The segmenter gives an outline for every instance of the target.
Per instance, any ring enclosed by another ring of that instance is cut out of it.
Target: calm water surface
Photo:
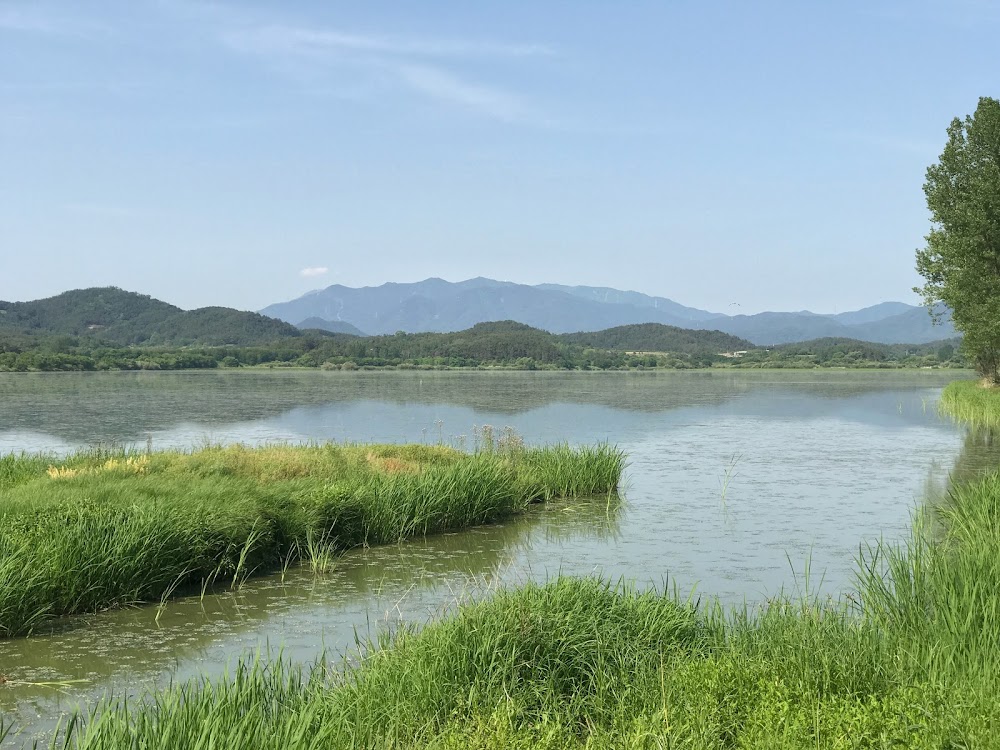
[[[300,570],[249,582],[240,591],[174,600],[158,615],[154,606],[71,619],[54,632],[0,643],[0,672],[21,683],[80,680],[60,687],[17,685],[0,687],[0,713],[32,731],[44,730],[62,713],[109,690],[122,695],[201,672],[216,673],[248,651],[282,648],[285,656],[306,663],[324,652],[343,653],[362,637],[402,622],[426,622],[461,600],[502,585],[561,574],[601,574],[739,603],[805,587],[833,595],[850,589],[859,544],[904,537],[914,505],[941,493],[950,475],[998,462],[996,452],[936,415],[940,388],[957,375],[943,372],[351,373],[238,371],[234,372],[0,375],[0,453],[25,450],[61,453],[98,442],[190,448],[207,442],[406,441],[472,444],[476,425],[512,426],[531,443],[611,441],[626,450],[630,460],[622,503],[598,499],[539,507],[515,522],[346,554],[334,572],[318,579]]]

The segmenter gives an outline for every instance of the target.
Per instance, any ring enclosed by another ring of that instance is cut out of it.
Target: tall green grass
[[[209,447],[195,452],[134,453],[91,451],[60,461],[38,455],[0,458],[0,636],[27,634],[53,617],[160,599],[183,587],[225,582],[235,586],[250,575],[276,569],[292,559],[308,557],[320,541],[327,552],[497,521],[524,510],[529,503],[552,497],[611,492],[616,488],[625,462],[620,451],[607,445],[590,448],[518,448],[468,454],[438,446]]]
[[[947,385],[942,392],[939,404],[940,410],[953,418],[974,428],[985,429],[995,432],[1000,432],[1000,387],[984,387],[982,381],[974,380],[958,380]]]
[[[875,625],[836,606],[780,602],[766,609],[728,617],[715,608],[702,609],[662,592],[644,592],[592,579],[561,578],[544,585],[531,584],[461,608],[454,616],[418,632],[406,631],[372,649],[360,668],[343,671],[321,664],[306,672],[276,660],[244,662],[229,679],[201,680],[152,695],[142,706],[107,703],[61,738],[62,746],[91,750],[131,748],[461,748],[662,748],[801,748],[988,747],[992,725],[979,703],[934,684],[914,680]]]

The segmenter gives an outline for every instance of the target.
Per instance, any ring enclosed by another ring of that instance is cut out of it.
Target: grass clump
[[[969,425],[974,428],[986,429],[995,432],[1000,432],[1000,387],[992,386],[984,381],[974,380],[958,380],[947,385],[942,392],[939,405],[941,411],[958,421]]]
[[[192,682],[154,695],[140,708],[111,703],[98,707],[81,734],[76,728],[62,741],[76,749],[221,747],[232,748],[631,748],[827,748],[958,747],[990,738],[988,723],[974,719],[977,705],[929,683],[914,683],[875,624],[836,606],[784,602],[733,617],[656,591],[643,591],[590,578],[561,578],[544,585],[531,584],[461,608],[454,616],[419,631],[404,631],[373,645],[360,668],[341,672],[321,664],[304,673],[279,661],[244,663],[228,680]]]
[[[0,637],[26,634],[53,617],[160,599],[174,591],[218,581],[238,583],[254,573],[279,569],[291,559],[307,559],[318,569],[329,569],[333,553],[358,545],[390,543],[413,536],[497,521],[523,510],[529,503],[555,496],[614,491],[625,463],[621,451],[606,445],[591,449],[525,448],[469,454],[441,446],[271,446],[257,449],[240,445],[185,452],[133,453],[93,450],[59,461],[47,456],[0,457]],[[582,476],[574,483],[565,478],[576,470]]]

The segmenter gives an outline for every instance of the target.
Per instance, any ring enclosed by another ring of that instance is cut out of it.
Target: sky
[[[0,300],[33,300],[76,288],[114,285],[190,308],[214,304],[254,310],[328,285],[367,286],[439,277],[454,281],[480,276],[525,283],[557,282],[636,290],[712,311],[747,314],[769,309],[841,312],[892,299],[918,304],[913,256],[930,227],[922,189],[925,170],[941,153],[950,119],[974,112],[979,96],[1000,96],[1000,6],[997,0],[845,0],[833,3],[668,0],[609,3],[592,0],[277,2],[158,0],[71,2],[0,0]]]

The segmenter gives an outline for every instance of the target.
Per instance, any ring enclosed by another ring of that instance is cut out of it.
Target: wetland
[[[608,444],[628,456],[622,494],[535,505],[502,523],[342,552],[321,576],[307,562],[273,574],[147,606],[81,615],[36,630],[32,637],[0,641],[0,664],[10,683],[0,690],[0,711],[26,731],[46,731],[61,716],[107,692],[128,696],[196,675],[217,675],[250,652],[278,649],[295,664],[349,651],[363,638],[440,618],[458,605],[513,585],[580,575],[627,581],[646,591],[670,589],[730,605],[771,601],[784,592],[834,598],[857,589],[857,558],[864,544],[907,539],[913,508],[943,498],[952,474],[973,475],[996,462],[991,442],[975,440],[936,411],[941,388],[954,374],[930,372],[403,373],[237,372],[0,375],[0,452],[45,452],[61,460],[94,445],[142,451],[188,451],[205,446],[345,442],[424,444],[426,451],[480,448],[485,425],[519,435],[529,447],[568,441],[571,446]]]

